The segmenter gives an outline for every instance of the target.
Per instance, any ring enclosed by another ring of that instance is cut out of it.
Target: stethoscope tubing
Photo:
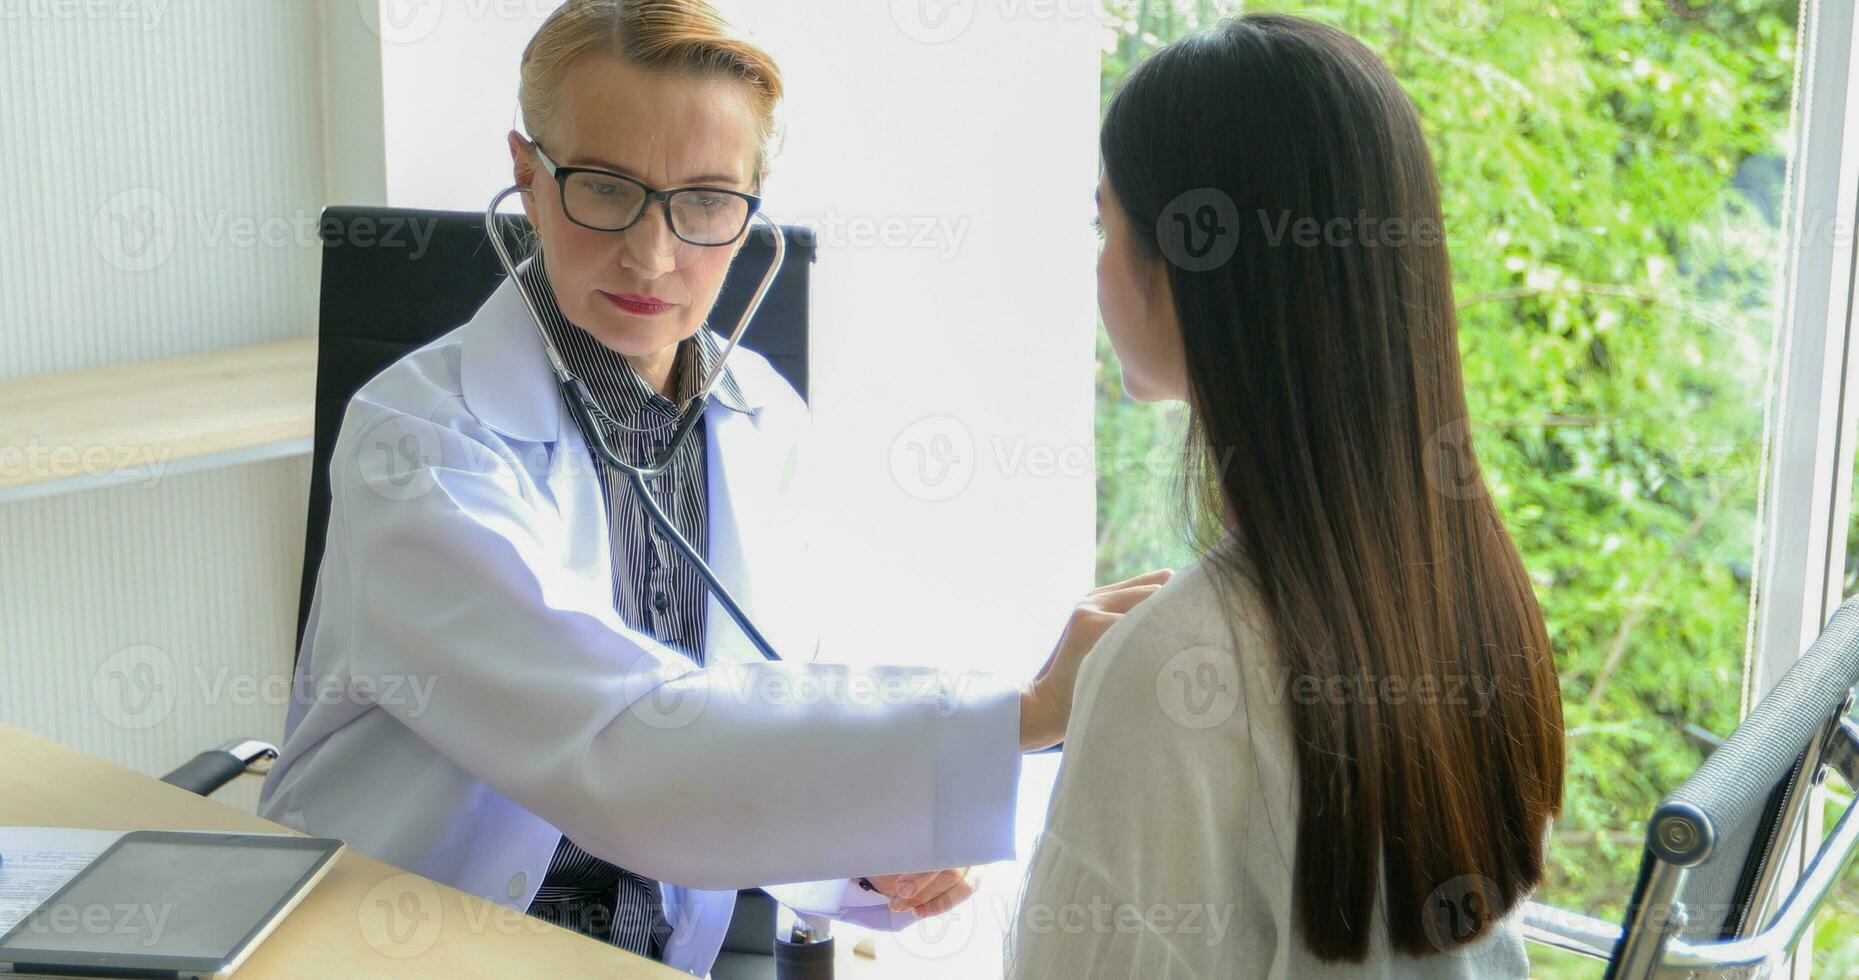
[[[584,383],[571,373],[543,326],[540,308],[521,280],[498,226],[497,206],[508,196],[526,189],[514,184],[497,193],[485,210],[485,231],[502,266],[515,285],[539,333],[562,394],[594,459],[625,475],[651,521],[700,575],[711,593],[760,654],[769,661],[783,660],[705,560],[673,523],[651,492],[647,481],[663,474],[703,415],[728,358],[755,316],[785,261],[786,242],[779,225],[759,210],[753,217],[767,225],[773,234],[775,256],[725,345],[717,365],[699,393],[681,410],[674,432],[658,459],[646,467],[627,462],[611,447],[598,421],[598,407]]]

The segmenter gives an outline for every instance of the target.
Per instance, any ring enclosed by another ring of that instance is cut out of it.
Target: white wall
[[[309,4],[135,0],[123,4],[0,4],[0,349],[0,380],[313,335],[318,267],[313,224],[324,194],[317,7]],[[289,459],[0,506],[0,719],[141,771],[157,774],[235,735],[280,738],[283,706],[235,696],[212,682],[231,673],[256,679],[288,668],[308,471],[305,459]],[[153,676],[154,709],[126,714],[122,681]],[[257,786],[249,780],[221,798],[250,806]],[[167,666],[153,675],[115,672],[153,657]]]

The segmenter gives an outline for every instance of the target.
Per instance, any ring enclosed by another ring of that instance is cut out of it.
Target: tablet
[[[331,867],[344,846],[340,840],[278,835],[129,831],[0,938],[0,962],[16,971],[78,976],[216,978],[229,976]]]

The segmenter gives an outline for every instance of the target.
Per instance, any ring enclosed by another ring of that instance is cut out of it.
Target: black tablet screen
[[[33,950],[77,951],[223,959],[284,900],[323,855],[314,848],[235,846],[186,841],[144,841],[128,839],[100,857],[63,891],[24,919],[0,946],[0,953],[20,954]]]

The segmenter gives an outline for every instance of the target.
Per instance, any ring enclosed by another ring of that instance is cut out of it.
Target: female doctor
[[[806,410],[796,393],[750,350],[735,350],[697,431],[653,490],[786,661],[765,662],[677,553],[649,527],[628,484],[597,466],[560,397],[538,333],[512,283],[506,281],[466,324],[405,357],[364,386],[348,406],[330,469],[332,512],[281,753],[260,797],[264,816],[702,976],[716,957],[739,887],[802,882],[772,891],[790,906],[897,928],[967,897],[965,867],[1011,857],[1018,755],[1061,739],[1079,663],[1105,629],[1167,579],[1164,571],[1096,591],[1077,607],[1040,675],[1024,684],[916,667],[861,669],[817,663],[808,606],[821,584],[801,567],[806,541],[799,489]],[[542,252],[519,267],[569,368],[590,386],[620,451],[642,460],[660,448],[678,408],[714,366],[723,346],[704,325],[757,202],[781,86],[775,65],[699,0],[569,0],[546,20],[523,54],[520,101],[526,136],[509,134],[514,173]]]

